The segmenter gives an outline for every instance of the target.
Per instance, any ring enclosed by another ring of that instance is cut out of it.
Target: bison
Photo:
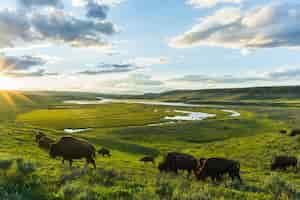
[[[300,129],[293,129],[290,134],[290,136],[293,136],[300,135]]]
[[[111,157],[110,151],[109,150],[105,148],[100,148],[102,149],[98,150],[98,153],[104,157],[104,156]]]
[[[38,131],[36,135],[35,136],[36,143],[37,141],[38,143],[41,138],[47,136],[45,134],[39,131]]]
[[[193,156],[186,154],[174,152],[169,152],[171,153],[168,153],[163,162],[159,164],[159,167],[158,167],[161,172],[166,171],[166,172],[171,171],[177,173],[178,173],[178,170],[184,170],[188,171],[189,174],[197,169],[197,161]]]
[[[151,163],[155,164],[155,158],[151,156],[146,156],[142,158],[141,157],[140,161],[145,163],[149,162],[153,162]]]
[[[56,142],[50,138],[46,136],[41,137],[38,141],[38,146],[41,148],[46,150],[50,150],[52,144]]]
[[[298,162],[296,157],[280,156],[275,156],[277,157],[273,158],[271,165],[271,170],[275,170],[279,169],[281,170],[285,170],[289,167],[294,167],[297,171],[297,164]]]
[[[280,134],[287,134],[287,130],[282,129],[281,131],[280,129]]]
[[[85,141],[76,139],[77,138],[69,137],[62,137],[58,142],[51,145],[50,152],[50,157],[54,158],[57,157],[62,157],[64,163],[64,159],[65,160],[69,161],[70,167],[72,167],[72,163],[74,159],[80,159],[85,158],[87,166],[90,162],[96,169],[96,164],[94,159],[96,155],[95,154],[95,150],[94,146]]]
[[[217,180],[221,180],[222,176],[226,174],[228,174],[232,179],[237,178],[242,184],[242,180],[240,176],[240,165],[238,161],[230,160],[223,158],[211,158],[207,159],[201,158],[199,164],[200,162],[199,167],[195,174],[197,179],[200,180],[204,180],[208,177],[210,177],[213,181]]]

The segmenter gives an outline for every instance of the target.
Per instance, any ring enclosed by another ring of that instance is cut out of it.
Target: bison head
[[[158,167],[160,172],[167,171],[167,166],[165,162],[161,162]]]
[[[55,158],[55,157],[59,156],[59,149],[57,144],[52,144],[50,148],[50,149],[49,153],[51,158]]]

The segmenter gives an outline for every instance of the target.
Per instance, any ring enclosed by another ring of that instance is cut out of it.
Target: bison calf
[[[57,157],[62,157],[64,161],[65,160],[69,161],[70,167],[72,167],[72,161],[75,159],[79,159],[86,158],[86,162],[87,166],[90,162],[96,169],[96,164],[94,159],[96,155],[95,154],[95,150],[94,146],[85,141],[79,140],[72,137],[63,137],[56,143],[51,145],[50,153],[50,157],[54,158]]]
[[[155,164],[155,158],[150,156],[146,156],[142,158],[141,157],[140,161],[145,163],[149,162],[153,162],[151,163]]]
[[[279,169],[281,170],[285,170],[289,167],[294,167],[297,171],[297,164],[298,162],[296,157],[280,156],[275,156],[277,157],[273,158],[271,166],[271,170],[275,170]]]
[[[104,156],[111,157],[111,154],[109,150],[105,148],[100,148],[102,149],[98,150],[98,153],[104,157]]]
[[[241,182],[243,181],[242,180],[240,176],[240,165],[238,161],[230,160],[222,158],[215,158],[203,159],[204,158],[200,159],[200,163],[198,171],[195,174],[197,179],[200,180],[204,180],[208,177],[210,177],[213,181],[217,180],[221,180],[222,176],[226,174],[228,174],[232,179],[236,178]]]

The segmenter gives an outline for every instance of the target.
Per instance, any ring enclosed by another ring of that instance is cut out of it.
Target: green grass
[[[270,172],[270,163],[273,156],[282,154],[298,156],[300,148],[300,138],[279,134],[279,130],[296,128],[300,121],[299,108],[291,106],[286,107],[238,106],[229,108],[237,110],[243,115],[237,118],[232,118],[217,108],[179,108],[183,110],[192,110],[217,114],[217,117],[201,121],[187,122],[182,122],[157,126],[147,126],[148,124],[161,123],[166,115],[171,116],[177,114],[171,111],[178,108],[166,106],[157,106],[134,104],[74,105],[63,105],[60,101],[68,98],[50,95],[45,98],[34,98],[37,103],[28,109],[15,112],[15,116],[0,123],[0,199],[42,199],[58,200],[67,199],[77,200],[98,199],[171,199],[177,200],[224,199],[228,200],[259,199],[269,200],[278,199],[300,199],[300,174],[290,170],[286,172]],[[186,174],[160,174],[157,168],[157,164],[168,151],[176,151],[188,153],[198,157],[224,157],[240,161],[244,185],[226,180],[218,185],[209,180],[201,182],[192,177],[188,179]],[[42,130],[51,138],[58,139],[66,134],[62,130],[66,128],[84,128],[91,127],[91,131],[74,134],[75,137],[84,139],[95,145],[97,149],[104,147],[110,148],[112,154],[111,158],[96,157],[97,170],[89,168],[86,172],[82,172],[84,160],[75,161],[73,170],[69,169],[67,164],[63,165],[59,159],[50,159],[47,152],[37,147],[34,138],[36,130]],[[139,158],[146,155],[152,155],[157,157],[156,166],[139,162]],[[19,107],[23,107],[23,102],[18,102]],[[7,104],[1,106],[8,108]]]

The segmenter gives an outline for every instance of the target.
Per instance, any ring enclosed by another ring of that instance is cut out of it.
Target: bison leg
[[[69,161],[69,165],[71,169],[72,167],[72,162],[73,162],[71,158]]]
[[[96,168],[96,164],[94,159],[90,157],[86,159],[86,163],[88,164],[91,163],[94,167],[95,170]]]

